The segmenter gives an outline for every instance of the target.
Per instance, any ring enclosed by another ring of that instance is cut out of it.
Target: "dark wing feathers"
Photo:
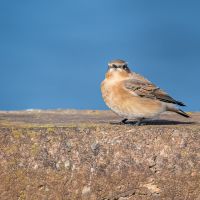
[[[176,104],[182,106],[186,106],[181,102],[177,101],[171,97],[166,93],[159,88],[155,86],[155,85],[150,82],[145,82],[138,80],[131,79],[126,81],[125,82],[125,88],[135,93],[139,96],[147,98],[156,99],[167,103],[171,103]]]

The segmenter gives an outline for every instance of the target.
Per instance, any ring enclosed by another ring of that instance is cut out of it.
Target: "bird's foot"
[[[127,120],[129,119],[124,118],[126,119],[121,120],[123,121],[117,122],[110,122],[110,124],[118,125],[122,125],[127,124]]]
[[[126,119],[121,120],[123,121],[117,122],[110,122],[110,124],[117,125],[125,125],[136,126],[140,126],[145,124],[144,120],[145,118],[138,119],[138,121],[134,122],[127,122],[128,119],[124,118]]]
[[[141,126],[142,124],[142,122],[140,121],[138,121],[134,123],[134,126]]]
[[[144,119],[146,118],[142,118],[138,120],[134,125],[135,126],[139,126],[144,125]]]
[[[136,126],[140,126],[145,124],[144,119],[146,118],[140,118],[142,119],[138,119],[138,121],[129,122],[129,125]]]

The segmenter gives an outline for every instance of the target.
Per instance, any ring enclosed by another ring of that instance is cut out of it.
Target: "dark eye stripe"
[[[123,69],[127,69],[127,65],[123,65]]]
[[[112,66],[113,68],[117,68],[117,65],[113,64]]]

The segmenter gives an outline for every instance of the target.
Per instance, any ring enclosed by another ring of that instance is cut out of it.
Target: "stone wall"
[[[71,200],[75,199],[96,200],[141,200],[145,199],[186,200],[200,200],[200,134],[199,113],[192,114],[192,119],[187,121],[174,115],[168,114],[161,116],[160,120],[150,122],[143,126],[137,127],[131,125],[112,125],[107,122],[120,120],[110,112],[88,111],[39,111],[25,112],[0,112],[0,199],[16,200],[33,200],[37,199],[42,200]]]

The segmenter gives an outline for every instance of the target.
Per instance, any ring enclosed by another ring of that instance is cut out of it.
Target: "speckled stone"
[[[38,111],[4,112],[0,112],[0,199],[4,200],[11,199],[23,200],[27,199],[34,200],[38,199],[61,200],[85,199],[90,200],[168,200],[192,200],[199,199],[200,195],[200,113],[191,113],[192,118],[188,120],[173,114],[168,114],[162,115],[157,121],[151,121],[144,126],[137,127],[130,125],[113,125],[108,122],[119,121],[121,119],[108,111],[78,111],[74,110],[64,111]]]

